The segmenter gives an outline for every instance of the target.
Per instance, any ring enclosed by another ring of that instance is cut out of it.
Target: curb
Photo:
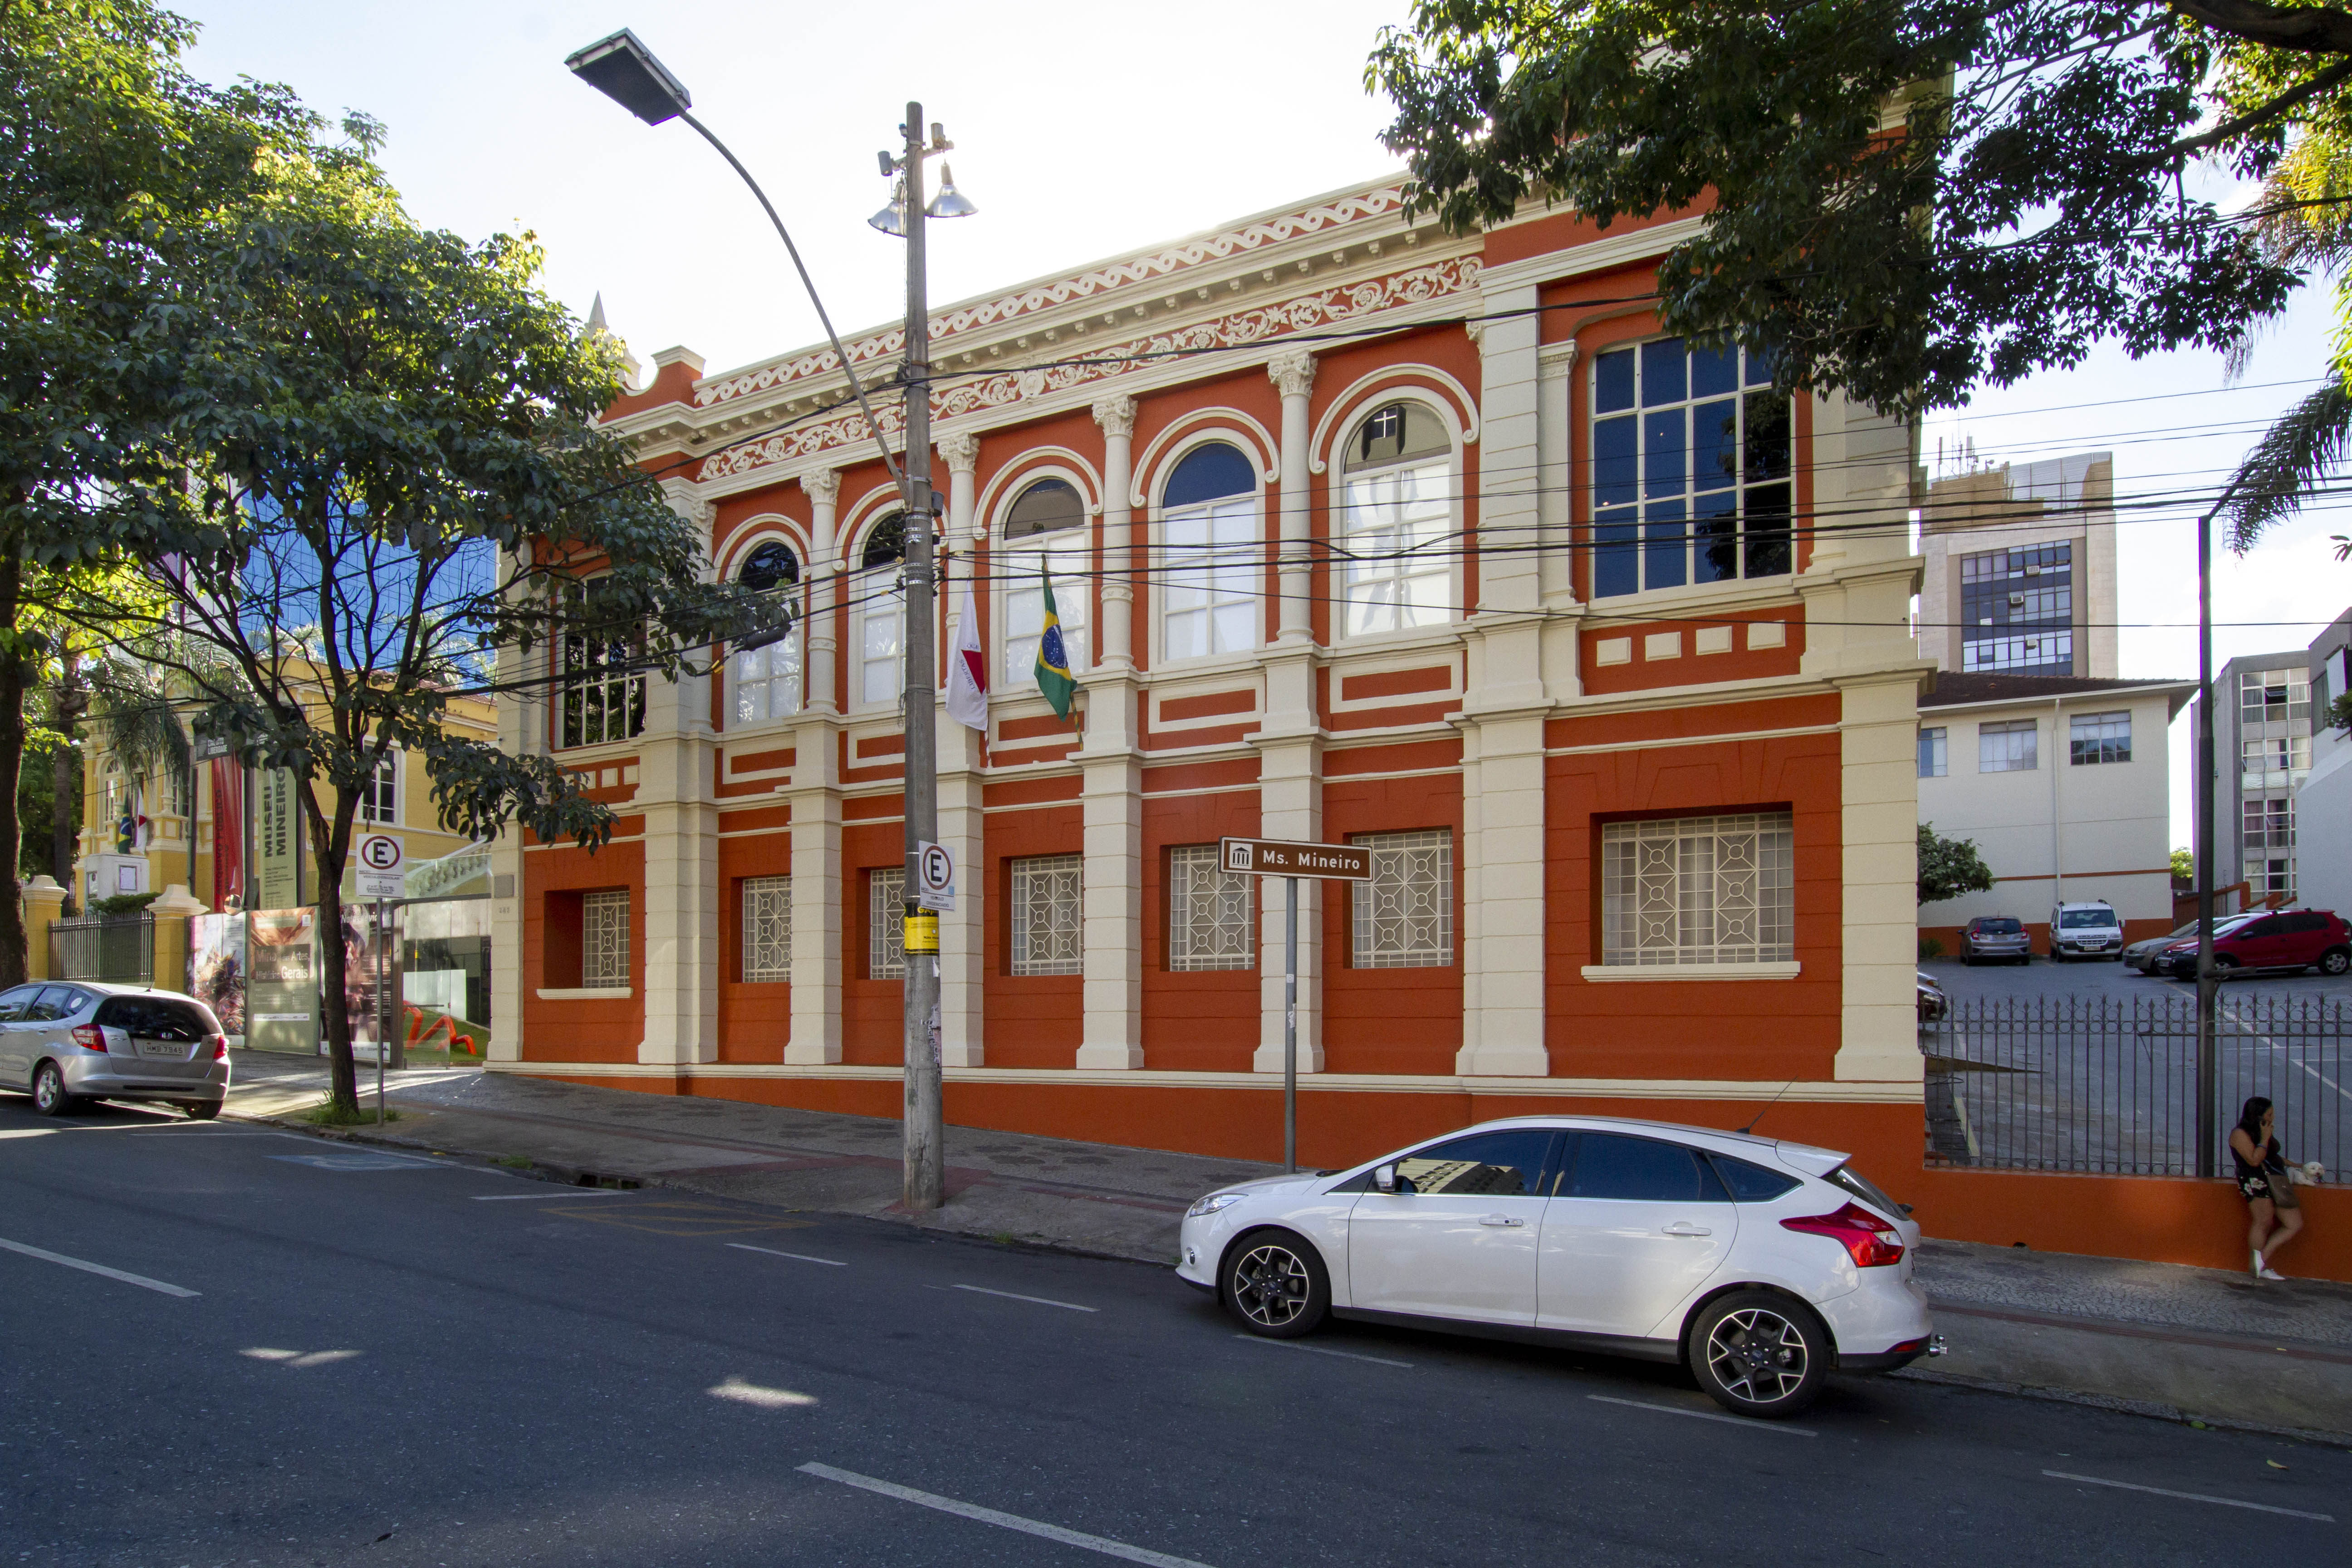
[[[2188,1412],[2170,1405],[2085,1392],[1970,1377],[1913,1366],[1884,1374],[1895,1378],[2010,1396],[2064,1404],[2146,1417],[2180,1426],[2284,1438],[2314,1445],[2352,1450],[2352,1434],[2311,1428],[2291,1427]]]

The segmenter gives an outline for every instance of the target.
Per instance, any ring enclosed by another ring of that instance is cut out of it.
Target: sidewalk
[[[900,1133],[898,1122],[704,1099],[657,1096],[467,1069],[391,1074],[388,1102],[400,1120],[343,1135],[530,1164],[554,1181],[657,1184],[768,1205],[886,1218],[931,1228],[1160,1264],[1172,1263],[1182,1209],[1204,1191],[1276,1171],[1276,1166],[954,1127],[946,1129],[948,1204],[933,1214],[911,1215],[900,1207]],[[2169,1418],[2352,1436],[2352,1287],[2323,1281],[2256,1282],[2242,1275],[2167,1265],[2039,1253],[1929,1239],[1917,1251],[1917,1276],[1929,1293],[1950,1353],[1902,1374],[2088,1398]],[[307,1127],[299,1116],[325,1096],[323,1063],[240,1051],[227,1114]],[[373,1070],[362,1067],[362,1103],[373,1103]]]

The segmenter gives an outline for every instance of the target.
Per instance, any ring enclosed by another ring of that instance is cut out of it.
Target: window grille
[[[641,733],[645,721],[646,678],[631,668],[643,636],[641,626],[619,624],[600,609],[603,579],[568,582],[562,590],[564,626],[560,644],[562,686],[561,703],[562,744],[566,747],[594,745],[627,740]]]
[[[1452,966],[1454,963],[1454,886],[1451,830],[1438,829],[1353,837],[1349,842],[1370,848],[1371,879],[1352,884],[1354,966],[1361,968]]]
[[[1700,964],[1785,962],[1792,957],[1793,900],[1793,832],[1791,813],[1783,812],[1610,824],[1604,826],[1603,960],[1609,965]]]
[[[788,982],[791,978],[792,951],[791,879],[790,876],[745,879],[742,883],[742,932],[741,979],[746,982]]]
[[[1451,531],[1451,439],[1433,414],[1416,404],[1396,403],[1379,409],[1365,421],[1349,444],[1340,537],[1344,571],[1344,629],[1350,636],[1443,623],[1452,617],[1453,573],[1445,545]]]
[[[1011,865],[1013,929],[1011,967],[1013,975],[1066,975],[1081,973],[1081,928],[1082,857],[1076,855],[1017,858]]]
[[[1792,447],[1791,400],[1772,388],[1769,363],[1738,348],[1694,349],[1679,337],[1599,353],[1594,359],[1591,436],[1595,595],[1599,596],[1791,573]]]
[[[363,823],[384,825],[398,824],[397,793],[399,753],[394,752],[382,759],[373,777],[362,786],[358,805],[358,820]]]
[[[1169,924],[1169,968],[1177,971],[1246,970],[1255,967],[1255,878],[1225,872],[1219,861],[1217,845],[1179,847],[1170,851]]]
[[[2131,760],[2130,713],[2125,711],[2073,717],[2070,725],[2070,760],[2073,766],[2127,763]]]
[[[2038,767],[2038,735],[2036,720],[1979,724],[1979,772],[2035,771]]]
[[[1946,777],[1948,772],[1948,732],[1944,727],[1922,728],[1918,732],[1917,774],[1920,778]]]
[[[624,889],[584,893],[582,901],[582,984],[585,987],[622,987],[630,984],[630,893]]]
[[[906,883],[905,867],[873,868],[866,873],[869,923],[866,977],[879,981],[905,978],[904,932],[903,922]]]

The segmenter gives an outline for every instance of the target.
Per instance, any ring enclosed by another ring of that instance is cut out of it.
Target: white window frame
[[[601,676],[595,673],[612,658],[614,648],[633,646],[588,637],[584,633],[572,629],[572,616],[584,617],[595,577],[574,579],[559,588],[561,629],[552,643],[558,675],[555,720],[558,749],[570,750],[624,742],[644,732],[647,679],[644,671]],[[593,723],[588,710],[591,694],[597,699]],[[578,711],[574,712],[573,697],[579,697]]]
[[[850,632],[851,672],[850,697],[853,710],[898,707],[905,689],[906,605],[904,587],[893,586],[903,563],[871,569],[860,566],[875,529],[898,511],[898,505],[885,501],[856,530],[856,549],[845,558],[853,563],[845,574],[847,596],[854,605]],[[868,656],[869,626],[890,625],[896,651],[885,655]],[[887,694],[875,697],[874,674],[887,664],[895,664],[896,673],[885,681]]]
[[[1350,425],[1329,458],[1339,503],[1332,531],[1340,554],[1334,563],[1336,639],[1365,637],[1448,624],[1460,617],[1460,436],[1444,406],[1423,397],[1383,391]],[[1376,467],[1349,471],[1345,458],[1366,420],[1397,402],[1414,405],[1429,413],[1447,434],[1450,448],[1445,454],[1396,458]],[[1442,582],[1441,601],[1433,606],[1415,599],[1413,618],[1404,616],[1406,587]],[[1397,496],[1406,480],[1423,499],[1411,515],[1402,514]],[[1359,590],[1387,588],[1386,598],[1376,604]],[[1386,615],[1362,616],[1359,612],[1376,610]],[[1376,618],[1384,624],[1358,624]]]
[[[581,932],[582,987],[591,989],[622,988],[631,984],[631,895],[627,889],[607,889],[584,893],[582,897]]]
[[[790,552],[802,574],[798,580],[771,591],[775,604],[794,613],[793,627],[782,639],[761,648],[730,650],[726,675],[727,716],[724,727],[730,731],[751,728],[796,716],[805,705],[806,568],[792,539],[770,531],[744,542],[734,569],[738,580],[754,552],[772,542]]]
[[[1004,494],[995,526],[995,556],[991,572],[1000,579],[998,607],[1003,690],[1033,690],[1035,661],[1044,626],[1041,569],[1051,570],[1058,620],[1073,676],[1092,668],[1091,614],[1094,584],[1093,509],[1084,504],[1088,487],[1078,474],[1056,468],[1024,472],[1018,484]],[[1083,510],[1076,526],[1012,540],[1005,536],[1013,506],[1035,485],[1045,479],[1058,479],[1078,494]]]
[[[395,749],[381,759],[373,776],[363,789],[359,802],[357,821],[372,826],[397,826],[399,820],[402,752]]]
[[[868,931],[866,977],[870,980],[901,980],[905,977],[904,918],[906,868],[901,865],[870,868],[866,873]]]
[[[1010,971],[1014,976],[1076,975],[1082,973],[1083,900],[1083,856],[1068,854],[1015,858],[1009,862],[1011,890]]]
[[[1985,722],[1979,725],[1979,773],[2038,771],[2039,721],[2029,720]]]
[[[1232,445],[1249,464],[1255,484],[1248,491],[1171,509],[1157,498],[1151,512],[1152,647],[1160,666],[1246,654],[1265,646],[1266,578],[1266,494],[1254,444],[1240,431],[1216,426],[1201,430],[1159,462],[1159,492],[1163,498],[1167,482],[1192,452],[1210,444]],[[1171,617],[1200,617],[1203,646],[1197,650],[1174,652],[1169,637]],[[1205,578],[1201,605],[1171,611],[1171,587],[1181,574]],[[1197,523],[1207,524],[1206,539],[1178,544],[1171,534]],[[1245,638],[1221,641],[1217,627],[1237,624],[1246,627]]]
[[[1917,776],[1921,779],[1948,777],[1948,730],[1942,726],[1926,726],[1919,729]]]
[[[1450,827],[1352,836],[1349,842],[1370,849],[1371,879],[1351,884],[1352,968],[1452,967],[1455,962],[1453,834]]]
[[[2132,760],[2131,714],[2128,710],[2070,716],[2069,744],[2069,763],[2074,766],[2127,763]]]
[[[740,980],[746,983],[789,983],[791,976],[793,941],[791,876],[745,878],[741,884],[740,917],[741,922]]]
[[[1174,972],[1245,971],[1256,968],[1256,878],[1236,875],[1223,869],[1217,844],[1172,847],[1168,852],[1167,939],[1168,968]]]
[[[1602,968],[1677,967],[1785,963],[1793,960],[1793,814],[1783,811],[1609,823],[1602,829]]]

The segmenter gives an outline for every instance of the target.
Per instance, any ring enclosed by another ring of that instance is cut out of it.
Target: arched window
[[[800,710],[802,691],[802,627],[796,624],[788,636],[763,647],[736,651],[732,662],[733,722],[745,725],[787,717]],[[793,608],[801,574],[799,563],[788,546],[772,539],[754,547],[738,572],[738,583],[745,588],[769,596],[779,617]]]
[[[873,526],[867,533],[851,594],[861,606],[857,698],[866,706],[894,701],[904,689],[905,604],[903,586],[896,570],[905,552],[905,513],[893,512]]]
[[[1009,688],[1018,689],[1032,678],[1044,626],[1045,582],[1050,577],[1069,668],[1076,674],[1089,666],[1088,620],[1092,595],[1090,540],[1086,530],[1086,507],[1076,489],[1063,479],[1047,478],[1024,489],[1006,513],[1003,547],[994,568],[1004,581],[1004,679]]]
[[[1249,459],[1230,444],[1215,441],[1192,449],[1177,465],[1162,491],[1160,564],[1161,658],[1171,660],[1238,651],[1258,646],[1263,616],[1258,595],[1263,574],[1256,473]]]
[[[1453,617],[1453,552],[1447,548],[1452,521],[1451,439],[1434,413],[1418,403],[1396,402],[1379,407],[1359,426],[1346,446],[1342,512],[1335,541],[1341,557],[1342,635],[1354,636],[1441,623]]]

